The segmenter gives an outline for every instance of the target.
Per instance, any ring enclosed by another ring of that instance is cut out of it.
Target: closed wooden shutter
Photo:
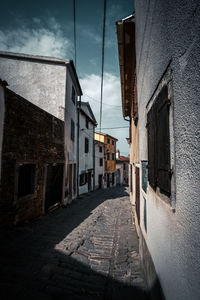
[[[170,145],[169,122],[169,108],[170,102],[168,99],[168,90],[167,86],[164,86],[157,99],[155,105],[156,106],[157,132],[156,136],[157,136],[156,142],[157,154],[157,184],[161,191],[169,196],[170,196],[171,192],[171,180],[170,157]]]

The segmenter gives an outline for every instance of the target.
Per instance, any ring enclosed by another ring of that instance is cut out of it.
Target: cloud
[[[66,39],[59,25],[54,18],[50,18],[45,25],[39,18],[34,18],[33,21],[34,28],[29,28],[22,25],[19,27],[12,30],[6,30],[4,31],[0,30],[0,49],[4,51],[8,51],[20,53],[31,54],[36,55],[53,56],[63,58],[69,57],[71,53],[72,46],[70,40]]]
[[[121,106],[121,93],[120,80],[117,76],[110,73],[105,73],[104,75],[103,88],[103,103],[105,103],[106,110],[107,109],[112,109],[111,105],[116,106]],[[89,96],[94,99],[100,103],[101,93],[101,78],[99,75],[93,74],[89,74],[91,75],[85,75],[80,81],[84,96],[82,97],[84,98],[91,99],[87,96]]]
[[[86,39],[90,39],[90,43],[91,42],[98,44],[101,44],[102,42],[102,37],[96,32],[92,29],[87,26],[88,27],[80,26],[79,24],[78,29],[80,33],[81,31],[81,35],[85,37]]]
[[[128,145],[126,139],[129,134],[128,128],[112,129],[109,128],[115,127],[122,127],[127,126],[130,124],[124,120],[122,115],[121,100],[121,95],[120,78],[117,76],[110,73],[104,73],[103,98],[103,103],[102,124],[102,128],[108,128],[108,129],[101,130],[119,139],[117,147],[122,151],[128,153]],[[83,91],[82,101],[88,101],[92,109],[98,123],[99,128],[100,103],[101,79],[101,77],[95,74],[90,75],[85,75],[80,81],[81,87]]]

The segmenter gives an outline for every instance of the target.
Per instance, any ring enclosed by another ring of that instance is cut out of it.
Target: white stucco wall
[[[99,141],[95,141],[95,187],[96,189],[99,188],[99,175],[103,175],[103,177],[104,179],[104,146],[103,144],[98,142]],[[100,158],[102,158],[103,160],[103,166],[100,166]],[[103,178],[102,181],[102,188],[104,188],[104,180]],[[102,147],[102,152],[99,151],[99,147]]]
[[[43,62],[32,61],[12,58],[12,56],[9,58],[0,57],[0,78],[4,78],[8,83],[11,90],[20,95],[29,101],[62,120],[64,120],[64,112],[63,108],[65,104],[66,88],[66,65],[59,65]]]
[[[200,170],[199,166],[200,156],[200,58],[200,6],[198,0],[190,1],[183,0],[167,1],[145,0],[135,0],[136,20],[136,50],[137,72],[139,117],[139,136],[140,160],[147,160],[146,123],[146,106],[158,84],[167,66],[171,62],[173,94],[173,124],[174,142],[170,151],[175,152],[174,163],[175,191],[174,213],[171,206],[158,197],[149,186],[147,193],[147,234],[143,233],[149,249],[166,298],[168,300],[177,300],[200,299],[200,203],[199,188]],[[143,196],[141,192],[141,212],[143,212]],[[143,229],[143,217],[141,213],[141,226]]]
[[[3,135],[4,121],[5,105],[5,99],[4,88],[1,84],[0,86],[0,185],[1,183],[1,169],[2,155],[2,151]]]
[[[93,146],[94,138],[94,126],[89,120],[88,129],[86,127],[86,117],[81,112],[80,114],[80,126],[79,145],[79,175],[83,173],[84,172],[88,173],[88,169],[93,169],[93,160],[94,156],[93,154],[93,150],[94,144]],[[84,184],[86,185],[80,186],[79,184],[79,194],[83,194],[88,192],[88,183]],[[85,154],[85,138],[89,138],[89,152]],[[91,185],[91,190],[93,190],[93,184],[94,176],[92,176]],[[93,175],[94,173],[94,169],[92,173]]]

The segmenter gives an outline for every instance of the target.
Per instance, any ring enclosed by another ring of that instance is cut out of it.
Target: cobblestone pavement
[[[0,268],[0,300],[17,299],[45,299],[60,299],[64,300],[77,299],[121,299],[147,299],[146,289],[141,270],[138,252],[138,240],[133,222],[128,194],[124,188],[118,187],[94,192],[87,196],[77,199],[65,208],[61,208],[49,214],[27,224],[19,226],[1,233]]]

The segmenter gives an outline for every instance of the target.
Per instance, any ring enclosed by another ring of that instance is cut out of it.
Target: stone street
[[[138,251],[138,241],[131,211],[131,207],[128,194],[124,187],[117,187],[104,190],[100,190],[75,200],[69,206],[58,209],[38,219],[24,225],[20,225],[1,233],[0,267],[0,300],[19,299],[82,299],[148,299],[146,288],[141,269]]]

